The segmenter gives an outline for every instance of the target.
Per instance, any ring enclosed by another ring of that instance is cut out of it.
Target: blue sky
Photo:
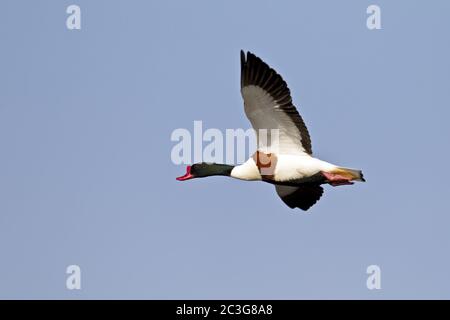
[[[0,13],[0,85],[2,89],[0,97],[0,298],[191,298],[346,299],[415,298],[450,298],[449,218],[449,162],[450,44],[448,40],[450,3],[443,1],[193,1],[4,1]],[[173,178],[184,173],[184,166],[174,165],[169,157],[174,144],[169,137],[176,128],[193,129],[193,121],[202,120],[204,128],[249,128],[239,91],[239,49],[253,51],[281,73],[292,91],[293,99],[308,126],[316,156],[334,163],[363,169],[368,183],[336,188],[326,187],[324,198],[308,212],[293,211],[282,203],[271,185],[216,177],[180,183]],[[78,264],[82,271],[82,290],[66,290],[66,266]],[[66,7],[74,3],[81,7],[82,30],[66,29]],[[368,30],[366,8],[373,3],[381,7],[382,30]],[[381,267],[381,290],[366,289],[366,267],[375,264]]]

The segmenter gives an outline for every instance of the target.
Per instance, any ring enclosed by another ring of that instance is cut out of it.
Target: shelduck
[[[211,176],[227,176],[248,181],[262,181],[275,185],[276,192],[285,204],[291,208],[299,208],[306,211],[320,199],[323,193],[323,184],[329,184],[333,186],[350,185],[355,181],[365,181],[361,170],[352,169],[338,166],[313,157],[310,135],[302,118],[293,104],[289,89],[286,83],[278,73],[259,58],[250,52],[245,53],[241,50],[241,92],[244,102],[245,113],[257,135],[258,150],[244,163],[236,166],[224,164],[202,162],[187,166],[186,174],[176,179],[180,181]],[[257,132],[265,132],[269,137],[262,139]],[[272,139],[270,132],[276,132],[276,139]]]

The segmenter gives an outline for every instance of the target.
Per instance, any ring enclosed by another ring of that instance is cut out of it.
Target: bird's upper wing
[[[319,185],[308,184],[308,185],[299,186],[297,187],[280,185],[276,185],[276,191],[285,204],[292,208],[299,208],[305,211],[314,205],[321,197],[323,193],[323,188]]]
[[[244,101],[245,112],[253,127],[256,131],[259,149],[282,154],[312,154],[311,141],[308,131],[302,118],[293,104],[289,89],[286,83],[278,73],[259,58],[249,52],[246,54],[241,50],[241,91]],[[270,134],[272,129],[278,129],[278,143],[275,147],[274,141],[270,141]],[[268,141],[263,141],[259,135],[264,132],[259,129],[266,129],[269,136]]]

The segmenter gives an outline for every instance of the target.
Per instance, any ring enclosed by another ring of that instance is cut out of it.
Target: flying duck
[[[286,83],[278,73],[258,57],[250,52],[245,53],[241,50],[241,92],[244,102],[245,113],[257,135],[257,151],[245,163],[235,166],[231,165],[202,162],[187,166],[186,174],[176,179],[180,181],[211,176],[228,176],[238,179],[249,181],[262,181],[275,185],[276,192],[285,204],[291,208],[299,208],[306,211],[320,199],[323,193],[322,184],[329,184],[333,186],[350,185],[355,181],[365,181],[361,170],[357,170],[338,166],[313,157],[310,137],[306,126],[302,118],[293,104],[289,89]],[[275,132],[276,139],[262,139],[257,132],[265,132],[271,138],[271,133]]]

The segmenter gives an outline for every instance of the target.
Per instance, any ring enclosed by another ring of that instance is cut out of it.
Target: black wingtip
[[[251,58],[249,57],[256,58],[258,57],[253,53],[250,51],[245,51],[241,49],[240,53],[241,55],[241,59],[245,60],[243,61],[247,61]]]

